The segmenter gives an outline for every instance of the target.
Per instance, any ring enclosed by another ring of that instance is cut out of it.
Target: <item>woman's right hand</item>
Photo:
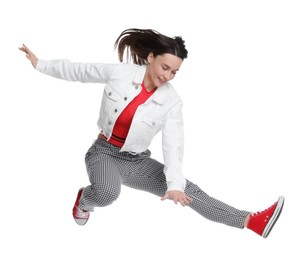
[[[32,53],[30,49],[24,44],[21,46],[23,47],[19,47],[19,50],[23,51],[26,55],[26,56],[31,62],[34,68],[36,68],[38,60],[38,58],[34,55],[36,54]]]

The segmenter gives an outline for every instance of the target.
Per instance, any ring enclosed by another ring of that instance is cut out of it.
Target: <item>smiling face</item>
[[[165,53],[167,54],[158,55],[154,57],[153,53],[150,53],[147,58],[148,62],[144,79],[144,83],[148,91],[152,90],[159,87],[160,86],[173,79],[175,76],[181,65],[183,61],[182,59],[174,55]]]

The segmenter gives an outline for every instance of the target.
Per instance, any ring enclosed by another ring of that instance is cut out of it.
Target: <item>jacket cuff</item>
[[[167,187],[168,186],[167,192],[170,191],[175,191],[173,190],[184,192],[185,190],[185,184],[173,183],[167,183]]]
[[[36,69],[38,71],[43,73],[45,70],[47,62],[43,60],[38,59],[36,66],[35,70]]]

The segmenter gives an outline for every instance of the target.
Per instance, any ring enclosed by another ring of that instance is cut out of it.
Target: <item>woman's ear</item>
[[[154,56],[153,52],[150,52],[147,57],[147,63],[149,64],[153,61],[154,57]]]

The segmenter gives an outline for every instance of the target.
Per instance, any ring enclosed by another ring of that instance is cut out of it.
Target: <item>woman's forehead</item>
[[[175,55],[166,53],[167,54],[164,54],[156,56],[156,60],[161,63],[163,63],[168,66],[172,69],[179,69],[180,66],[183,60]]]

